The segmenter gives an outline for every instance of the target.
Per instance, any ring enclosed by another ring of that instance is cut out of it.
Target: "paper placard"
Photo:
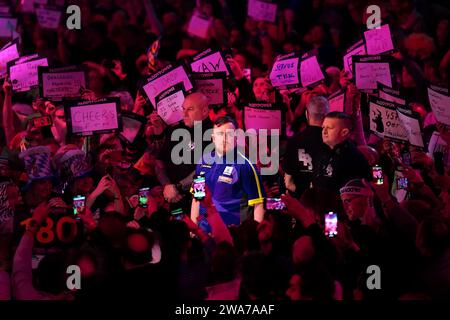
[[[400,96],[400,92],[397,90],[388,87],[380,83],[378,83],[378,87],[379,97],[382,99],[392,102],[402,105],[406,105],[406,100],[401,98]]]
[[[145,117],[129,112],[122,112],[122,132],[118,135],[122,138],[125,139],[128,143],[132,144],[135,140],[137,136],[141,133],[144,128],[147,121]]]
[[[222,73],[196,73],[192,75],[192,77],[197,87],[197,91],[202,93],[208,98],[209,106],[221,106],[227,104],[227,97],[226,92],[224,89],[226,75],[223,71]]]
[[[0,38],[15,38],[19,36],[20,35],[16,32],[17,24],[17,19],[12,17],[0,17]]]
[[[356,85],[358,89],[363,90],[376,90],[378,87],[377,81],[389,87],[392,87],[391,70],[389,61],[388,61],[381,56],[357,56],[353,56],[353,68]]]
[[[438,122],[442,123],[450,127],[450,97],[447,89],[445,88],[434,86],[428,86],[428,92],[429,102],[432,110]]]
[[[152,75],[147,79],[147,83],[142,87],[149,100],[152,105],[156,107],[155,97],[163,91],[176,84],[183,81],[184,88],[187,93],[193,88],[193,84],[189,78],[187,73],[183,66],[175,66],[169,65],[164,68],[156,73]]]
[[[408,133],[404,128],[398,116],[397,111],[398,105],[390,102],[375,98],[371,96],[369,98],[370,120],[370,130],[380,137],[385,138],[389,138],[404,141],[408,141]]]
[[[347,51],[343,58],[344,64],[344,70],[353,74],[353,67],[352,56],[357,55],[366,55],[366,51],[365,46],[363,40],[360,40],[360,41],[347,50]]]
[[[69,104],[66,104],[65,115],[66,115],[68,131],[73,134],[83,136],[92,135],[95,133],[107,133],[121,131],[122,129],[122,122],[120,112],[120,99],[116,98],[106,98],[95,102],[87,101]]]
[[[197,55],[192,58],[193,62],[191,62],[191,69],[193,73],[204,73],[225,72],[227,76],[231,73],[227,65],[223,56],[220,52],[216,51],[212,51],[211,49],[207,49],[207,50]]]
[[[409,110],[401,108],[397,108],[397,112],[399,119],[407,133],[410,144],[417,147],[424,148],[424,144],[419,119],[413,115],[413,112]]]
[[[188,27],[187,31],[190,35],[198,37],[203,39],[207,39],[209,36],[209,29],[211,26],[213,20],[200,14],[197,10],[192,15],[188,25]]]
[[[300,67],[300,71],[301,83],[303,87],[306,87],[312,85],[321,81],[325,78],[323,73],[317,60],[317,58],[315,55],[305,59],[301,61]]]
[[[278,129],[281,135],[282,114],[281,109],[252,107],[248,107],[244,107],[244,125],[246,130],[250,129],[254,129],[258,132],[262,129],[272,130],[273,129]],[[269,130],[266,134],[270,134]]]
[[[449,166],[450,164],[450,152],[448,144],[446,142],[441,136],[439,132],[435,131],[431,137],[428,146],[428,154],[432,157],[434,158],[434,153],[441,152],[443,155],[443,159],[444,165]]]
[[[74,66],[72,67],[57,68],[39,67],[38,69],[40,88],[40,96],[53,100],[60,100],[63,98],[71,98],[80,97],[80,89],[86,87],[86,80],[85,71]]]
[[[272,23],[276,22],[277,12],[277,4],[274,4],[268,1],[254,0],[249,0],[248,3],[248,11],[247,9],[248,16],[257,21],[264,21]]]
[[[62,13],[61,9],[55,6],[41,5],[36,4],[35,7],[35,11],[38,23],[42,28],[53,29],[57,29],[59,25]]]
[[[391,52],[394,48],[389,26],[390,25],[386,24],[377,29],[372,29],[364,32],[365,42],[366,44],[367,54],[372,55],[382,54],[384,53]]]
[[[10,43],[3,48],[0,52],[0,78],[4,78],[6,76],[7,72],[7,63],[11,61],[15,60],[19,58],[19,54],[18,50],[17,41],[13,43]]]
[[[273,65],[272,70],[269,77],[273,87],[292,87],[300,84],[299,64],[299,60],[298,56],[293,58],[277,60]]]
[[[166,124],[171,125],[180,122],[183,118],[183,111],[182,106],[185,99],[185,94],[183,88],[183,83],[178,84],[173,86],[164,91],[156,97],[156,109],[158,114]]]
[[[31,60],[18,64],[11,64],[15,62],[8,62],[9,73],[11,81],[13,87],[13,91],[20,92],[26,91],[35,86],[39,85],[38,74],[38,66],[48,66],[47,58],[36,58],[38,59]]]
[[[345,90],[341,90],[328,97],[329,107],[329,112],[337,111],[340,112],[345,112]]]

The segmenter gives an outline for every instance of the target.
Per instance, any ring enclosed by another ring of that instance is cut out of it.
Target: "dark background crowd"
[[[58,30],[41,29],[34,14],[20,12],[20,4],[8,4],[17,17],[21,56],[37,53],[48,58],[49,66],[84,65],[87,69],[87,85],[80,98],[92,101],[107,97],[119,97],[121,110],[144,116],[148,122],[133,144],[114,133],[79,138],[67,131],[65,111],[61,103],[41,98],[35,89],[16,94],[8,77],[1,81],[0,192],[0,299],[60,300],[64,299],[119,298],[204,300],[208,299],[275,300],[450,299],[450,230],[448,146],[450,139],[447,126],[436,121],[428,102],[427,83],[448,87],[450,64],[450,9],[447,1],[391,0],[384,1],[318,0],[279,1],[276,23],[259,22],[247,17],[246,1],[209,0],[189,1],[102,0],[98,1],[66,1],[66,6],[77,3],[81,10],[81,30],[68,30],[63,19]],[[227,224],[207,188],[203,214],[191,218],[193,165],[176,165],[170,157],[172,132],[176,128],[192,129],[195,121],[202,121],[205,129],[231,122],[234,129],[243,128],[243,108],[251,102],[278,103],[285,118],[279,147],[280,163],[278,174],[258,177],[264,197],[281,198],[286,208],[282,210],[266,210],[261,218],[250,205],[238,224]],[[426,147],[436,131],[448,147],[434,152],[375,136],[371,131],[366,94],[359,91],[343,68],[343,55],[366,31],[367,5],[379,5],[383,24],[389,24],[395,43],[393,77],[408,107],[419,115]],[[210,48],[224,51],[232,74],[227,80],[227,105],[210,107],[200,92],[186,96],[183,122],[171,127],[163,122],[141,89],[145,79],[157,70]],[[325,80],[311,88],[283,90],[273,88],[268,77],[277,54],[314,52],[325,75]],[[213,20],[206,40],[189,35],[186,28],[195,9]],[[86,204],[73,229],[67,230],[58,223],[64,216],[72,216],[74,196],[85,196]],[[340,90],[346,91],[345,112],[330,112],[327,97]],[[68,265],[81,267],[81,290],[69,290],[66,284]],[[324,234],[325,214],[331,211],[338,215],[337,235],[331,238]],[[381,289],[369,290],[367,268],[373,264],[381,269]],[[159,38],[161,43],[155,66],[149,65],[147,50]],[[150,187],[147,207],[138,206],[135,199],[141,187]],[[52,127],[38,128],[31,119],[45,115],[52,117]],[[379,164],[383,171],[383,183],[373,182],[371,167]],[[400,172],[407,182],[400,196],[395,172]],[[184,214],[176,217],[171,212],[180,207]],[[306,153],[310,160],[300,159],[299,149]],[[250,78],[243,72],[250,69]]]

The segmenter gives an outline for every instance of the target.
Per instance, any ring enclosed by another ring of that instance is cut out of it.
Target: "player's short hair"
[[[233,124],[234,128],[237,129],[238,127],[238,125],[236,121],[233,117],[226,115],[228,116],[223,116],[216,119],[214,123],[214,127],[215,126],[219,127],[225,124],[229,123]]]
[[[351,131],[353,130],[353,122],[351,116],[343,112],[334,111],[329,113],[324,117],[326,118],[335,119],[339,119],[345,126],[347,128]]]

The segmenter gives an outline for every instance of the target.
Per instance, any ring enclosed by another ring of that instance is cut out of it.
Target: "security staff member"
[[[235,131],[237,127],[236,121],[232,117],[225,116],[217,119],[214,124],[212,138],[214,143],[215,151],[203,157],[202,163],[197,166],[196,175],[203,174],[212,197],[213,202],[225,223],[228,225],[238,225],[247,218],[243,213],[241,218],[241,210],[245,212],[248,206],[254,206],[253,216],[255,220],[261,222],[264,217],[264,208],[263,203],[265,195],[261,179],[254,165],[241,153],[236,148],[236,136]],[[196,222],[200,212],[200,202],[194,199],[192,203],[191,216],[192,220]]]
[[[311,182],[313,175],[313,170],[322,155],[328,152],[327,147],[322,140],[322,124],[326,114],[328,113],[329,107],[328,100],[322,96],[311,97],[311,99],[307,106],[306,116],[308,121],[308,126],[302,132],[291,138],[288,142],[284,159],[283,168],[285,172],[284,181],[287,189],[296,197],[300,197],[303,192],[310,187]]]
[[[339,194],[339,189],[343,187],[348,181],[355,179],[365,179],[368,181],[372,181],[372,175],[371,168],[364,156],[350,139],[350,135],[352,130],[352,120],[350,116],[345,113],[339,112],[329,112],[326,116],[323,122],[322,137],[323,141],[328,147],[328,151],[322,156],[314,173],[313,184],[314,188],[324,189]]]

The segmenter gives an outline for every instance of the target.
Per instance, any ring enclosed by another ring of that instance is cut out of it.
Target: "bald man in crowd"
[[[178,125],[168,128],[165,133],[165,140],[156,162],[156,168],[157,178],[164,188],[164,198],[170,203],[172,208],[181,207],[190,210],[190,202],[191,198],[189,191],[197,163],[200,161],[204,148],[211,143],[211,137],[203,137],[206,131],[213,128],[213,124],[209,118],[208,98],[201,93],[196,92],[187,96],[183,104],[183,122]],[[201,137],[194,138],[194,132],[201,132]],[[182,157],[184,162],[180,162]]]

